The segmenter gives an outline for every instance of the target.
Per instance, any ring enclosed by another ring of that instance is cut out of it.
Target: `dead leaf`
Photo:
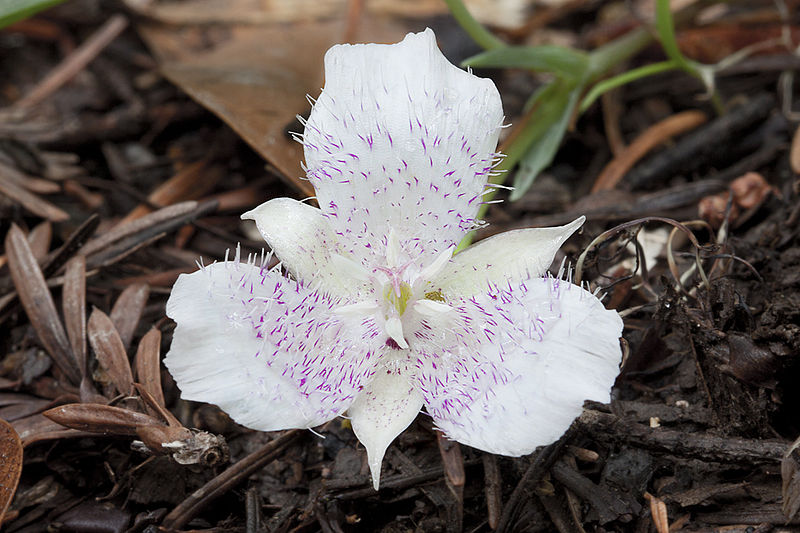
[[[300,163],[303,158],[302,146],[288,137],[287,128],[302,129],[295,116],[309,111],[306,94],[317,95],[323,82],[323,59],[325,51],[342,38],[342,25],[338,20],[262,26],[242,25],[225,27],[224,32],[216,25],[212,36],[206,35],[203,28],[184,28],[180,31],[168,26],[144,25],[139,27],[140,33],[158,58],[164,75],[198,102],[220,117],[263,157],[279,170],[286,182],[306,196],[313,196],[313,189],[308,182],[300,178],[303,174]],[[362,23],[359,37],[367,41],[392,42],[401,40],[406,28],[383,19]]]
[[[109,317],[98,309],[94,309],[88,321],[88,338],[97,359],[101,366],[107,373],[111,381],[118,392],[128,395],[133,393],[133,376],[128,358],[120,336]]]
[[[790,165],[793,172],[800,175],[800,127],[799,125],[794,134],[791,145],[790,154]]]
[[[0,179],[6,179],[27,190],[33,193],[40,194],[51,194],[60,192],[60,186],[52,181],[40,178],[33,177],[19,170],[13,166],[0,162]]]
[[[12,426],[4,420],[0,419],[0,524],[2,524],[4,516],[14,497],[21,473],[23,461],[23,449],[22,444],[18,435]]]
[[[65,332],[57,313],[53,299],[37,262],[30,249],[27,240],[18,226],[13,223],[4,241],[9,264],[10,273],[22,304],[37,335],[54,362],[69,380],[76,384],[80,382],[80,373]]]
[[[668,510],[667,512],[666,504],[660,499],[646,492],[643,496],[650,502],[650,509],[653,522],[658,533],[669,533]]]
[[[4,195],[20,205],[33,214],[49,220],[52,222],[63,222],[70,218],[67,213],[54,205],[22,187],[0,174],[0,194]]]
[[[67,438],[72,438],[91,435],[91,434],[70,429],[66,429],[62,426],[38,413],[15,421],[11,424],[18,434],[24,448],[39,441]]]
[[[33,228],[28,235],[28,241],[33,254],[37,261],[42,262],[49,252],[52,238],[52,224],[48,221],[44,221]]]
[[[143,402],[150,413],[160,416],[167,425],[173,427],[182,427],[182,425],[178,419],[163,405],[158,403],[158,402],[147,390],[141,383],[133,383]]]
[[[465,474],[463,457],[458,442],[450,440],[440,432],[437,432],[437,441],[445,472],[448,481],[455,487],[463,487],[465,483]]]
[[[86,281],[85,256],[76,256],[66,264],[62,297],[62,304],[66,329],[73,353],[77,359],[82,379],[87,374],[86,306],[85,296],[86,290]]]
[[[165,404],[161,382],[160,363],[160,355],[161,333],[157,328],[152,328],[140,341],[136,356],[135,363],[137,380],[141,385],[154,400],[157,405],[164,408]]]
[[[124,289],[116,301],[110,313],[110,318],[118,332],[126,352],[129,347],[150,293],[149,285],[143,284],[133,284]]]
[[[134,436],[138,426],[166,426],[154,418],[148,415],[122,408],[101,404],[81,403],[64,405],[47,410],[42,414],[47,418],[65,427],[78,430],[109,435],[119,435]]]
[[[110,254],[108,250],[116,246],[121,246],[128,250],[148,237],[162,233],[184,224],[195,217],[205,214],[213,209],[214,205],[199,204],[195,201],[188,201],[166,207],[135,220],[124,224],[119,224],[101,235],[91,240],[81,249],[80,254],[86,256],[89,264],[97,261],[96,256],[104,257]]]

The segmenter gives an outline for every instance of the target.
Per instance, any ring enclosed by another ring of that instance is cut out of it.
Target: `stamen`
[[[402,316],[412,295],[412,288],[406,283],[401,282],[395,291],[392,286],[387,286],[384,296],[386,300],[394,306],[397,311],[398,316]]]

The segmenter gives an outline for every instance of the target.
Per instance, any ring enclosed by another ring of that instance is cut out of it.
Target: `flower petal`
[[[422,406],[422,397],[409,382],[403,373],[396,369],[392,370],[385,368],[378,371],[372,381],[355,400],[348,411],[354,432],[367,451],[369,464],[375,490],[378,490],[382,461],[389,444],[412,423]]]
[[[476,77],[450,64],[437,48],[432,30],[409,35],[400,43],[392,45],[365,44],[333,46],[325,56],[325,88],[315,104],[302,135],[308,176],[315,189],[321,210],[328,216],[331,225],[354,255],[367,263],[384,254],[393,228],[401,249],[398,265],[425,256],[427,263],[458,240],[473,227],[486,182],[496,159],[495,149],[503,115],[498,91],[490,80]]]
[[[607,403],[622,355],[619,342],[623,324],[617,313],[605,309],[597,298],[579,286],[554,278],[532,278],[519,283],[513,288],[495,286],[486,294],[451,303],[455,312],[430,318],[431,331],[450,331],[448,340],[433,335],[427,345],[421,338],[413,345],[417,356],[416,384],[424,396],[427,410],[439,428],[450,438],[485,451],[514,456],[530,453],[537,447],[557,440],[580,413],[585,399]]]
[[[558,227],[522,229],[498,234],[483,240],[455,255],[452,259],[431,282],[432,288],[441,291],[445,296],[466,297],[486,292],[487,284],[504,285],[508,282],[515,284],[524,279],[543,276],[551,264],[556,253],[561,246],[585,221],[585,217],[581,216],[569,224]]]
[[[214,264],[192,274],[180,276],[167,303],[167,313],[177,324],[171,348],[164,361],[180,388],[184,399],[215,403],[242,425],[261,430],[314,427],[345,412],[372,374],[386,339],[372,318],[336,316],[332,311],[341,301],[311,289],[272,270],[237,260]]]
[[[275,198],[243,214],[241,218],[255,221],[259,231],[285,267],[295,279],[301,280],[307,284],[316,281],[322,283],[324,290],[339,295],[349,294],[355,296],[363,287],[352,279],[343,277],[333,257],[341,261],[340,256],[336,255],[339,250],[338,237],[333,231],[323,213],[317,208],[290,198]]]

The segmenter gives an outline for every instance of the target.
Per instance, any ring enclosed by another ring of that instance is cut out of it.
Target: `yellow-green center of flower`
[[[406,309],[408,302],[412,295],[412,290],[410,285],[402,281],[399,285],[399,296],[391,284],[387,286],[384,292],[384,296],[387,301],[394,306],[398,313],[398,316],[402,316]]]

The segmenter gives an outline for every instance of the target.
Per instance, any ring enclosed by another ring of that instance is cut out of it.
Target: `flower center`
[[[396,290],[394,285],[387,284],[384,290],[384,298],[396,309],[398,316],[402,316],[406,309],[409,300],[412,296],[412,288],[407,282],[399,282],[398,286],[399,290]]]

